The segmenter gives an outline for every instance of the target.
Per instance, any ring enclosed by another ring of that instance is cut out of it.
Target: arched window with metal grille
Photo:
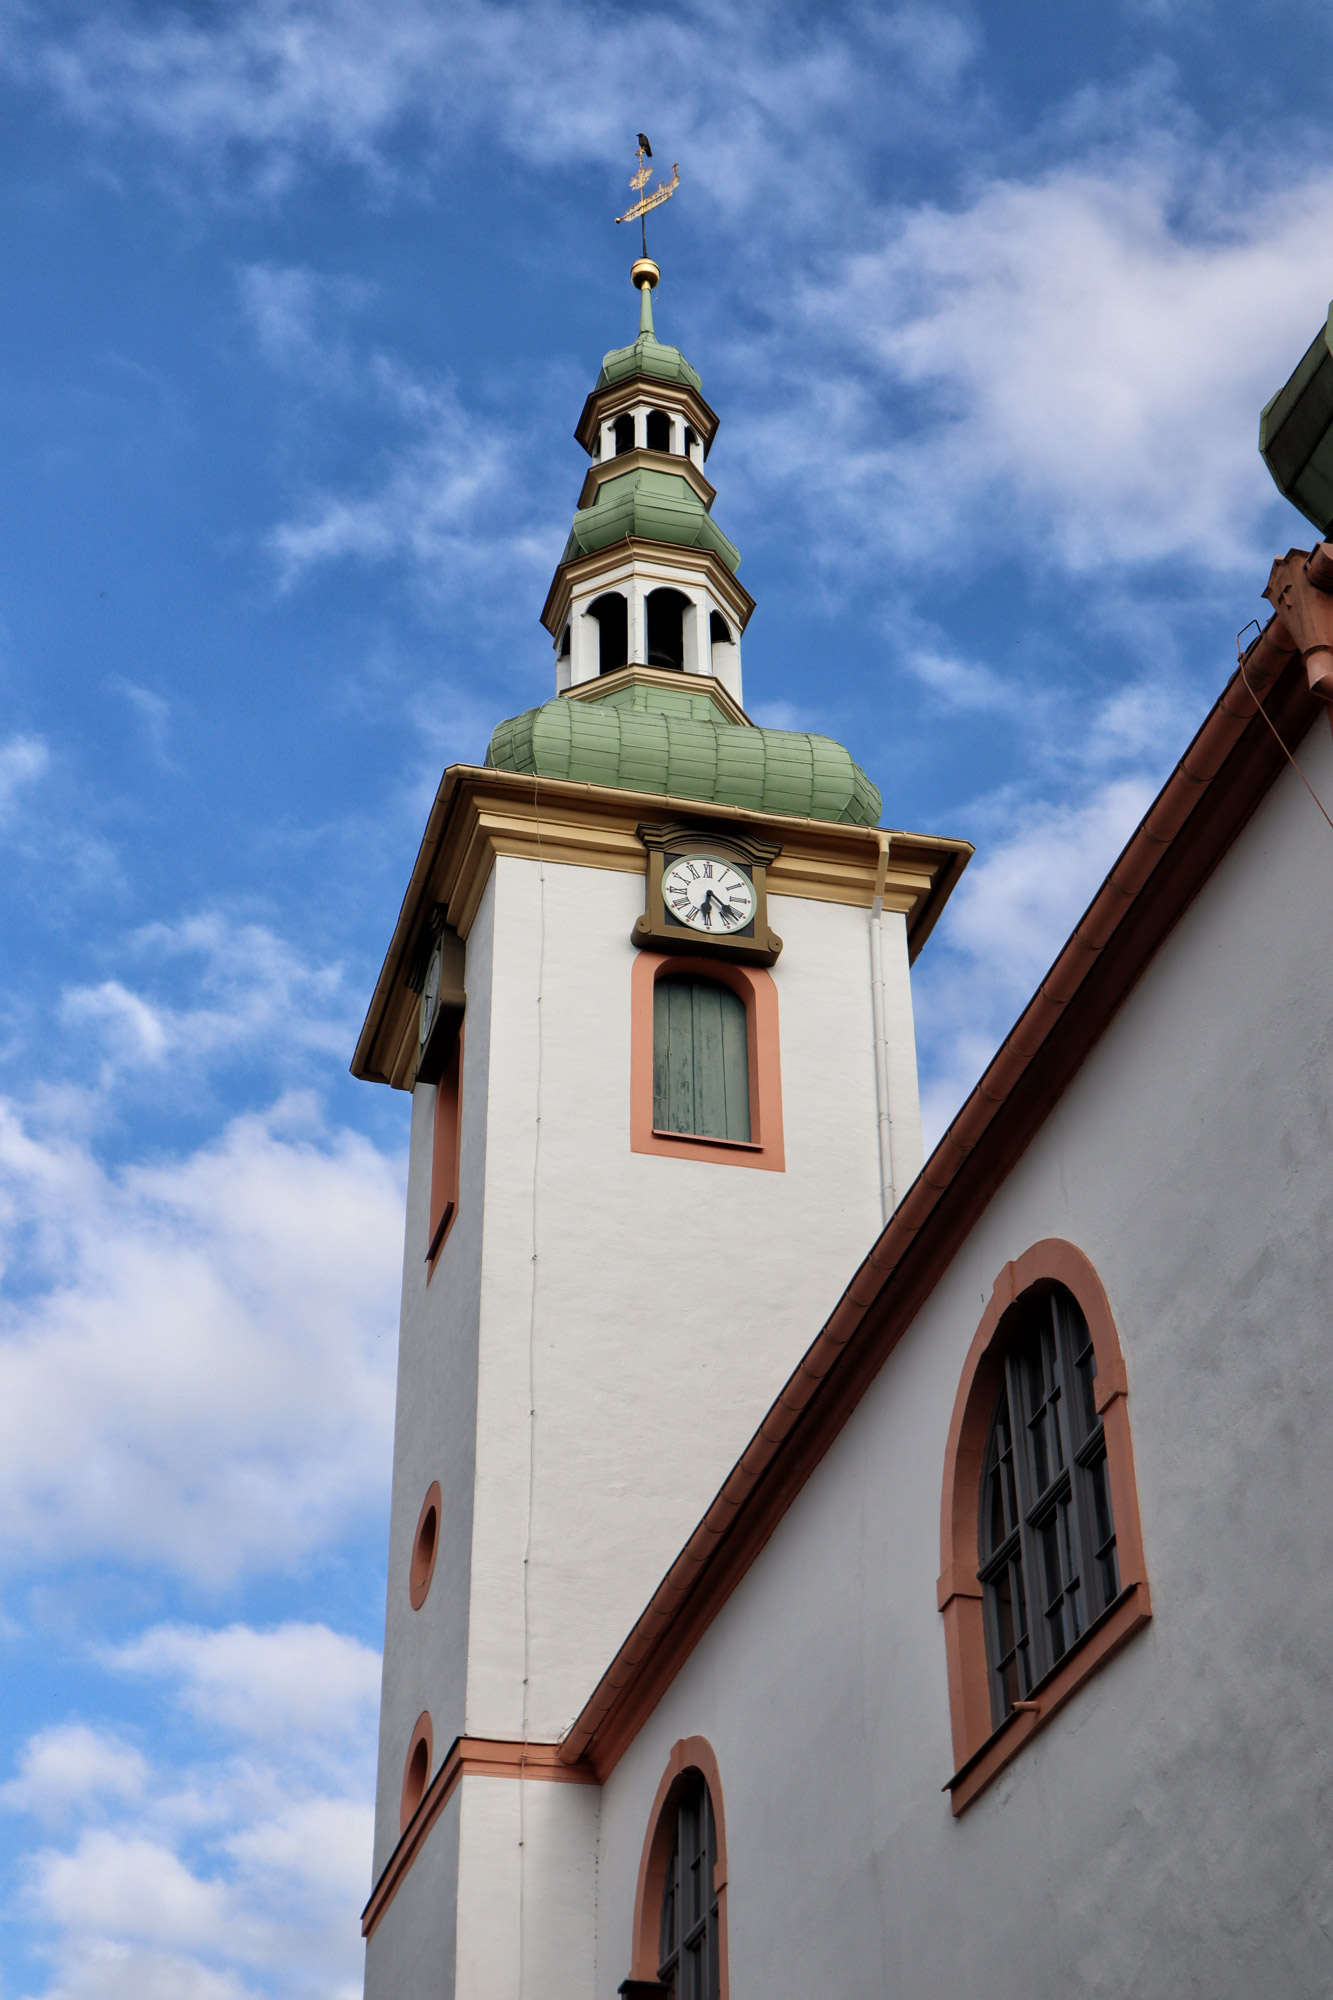
[[[752,1139],[746,1006],[735,990],[714,980],[685,974],[659,976],[653,991],[653,1129],[660,1132],[693,1134],[703,1137],[743,1142]]]
[[[980,1490],[979,1577],[983,1587],[993,1723],[998,1726],[1061,1661],[1120,1594],[1120,1580],[1103,1421],[1097,1407],[1097,1362],[1088,1325],[1076,1299],[1063,1285],[1053,1284],[1030,1293],[1004,1353],[1002,1385],[993,1412]]]
[[[721,1990],[719,1898],[716,1883],[717,1841],[713,1805],[707,1783],[701,1773],[695,1773],[676,1801],[674,1841],[667,1864],[661,1902],[658,1981],[675,2000],[719,2000]]]
[[[1036,1242],[997,1272],[962,1369],[944,1455],[938,1605],[943,1621],[955,1770],[948,1786],[954,1815],[964,1812],[1091,1676],[1112,1660],[1152,1616],[1135,1482],[1126,1361],[1106,1290],[1085,1252],[1062,1238]]]

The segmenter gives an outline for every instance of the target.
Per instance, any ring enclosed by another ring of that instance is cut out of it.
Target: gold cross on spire
[[[642,224],[643,254],[646,258],[646,224],[643,220],[649,211],[669,199],[676,191],[679,185],[678,165],[674,162],[671,181],[659,185],[650,195],[642,193],[653,176],[653,169],[644,164],[645,158],[652,159],[652,150],[645,135],[641,132],[638,136],[637,158],[638,168],[629,185],[640,197],[626,213],[616,218],[617,224],[640,219]]]

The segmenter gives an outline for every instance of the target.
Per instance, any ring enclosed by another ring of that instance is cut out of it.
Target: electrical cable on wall
[[[1284,754],[1333,832],[1333,821],[1269,716],[1261,698],[1250,683],[1245,666],[1245,655],[1240,648],[1240,640],[1248,625],[1237,636],[1237,653],[1239,669],[1243,683],[1254,701],[1257,708]],[[1256,619],[1249,622],[1257,624]]]
[[[530,1630],[529,1581],[535,1502],[535,1354],[538,1270],[538,1237],[537,1218],[542,1119],[542,1094],[544,1047],[543,1003],[546,931],[545,876],[540,825],[539,776],[534,771],[534,820],[539,870],[539,901],[537,1005],[537,1049],[532,1193],[530,1306],[528,1337],[528,1491],[522,1582],[523,1656],[521,1738],[519,1777],[519,1823],[518,2000],[522,2000],[525,1988],[526,1960],[525,1913],[526,1891],[526,1813],[527,1791],[526,1761],[530,1730]]]
[[[877,830],[879,852],[869,930],[871,970],[872,1026],[874,1042],[877,1118],[877,1137],[880,1173],[882,1220],[887,1225],[896,1204],[893,1175],[891,1102],[888,1060],[888,1032],[882,932],[883,896],[886,878],[891,836],[886,831]]]

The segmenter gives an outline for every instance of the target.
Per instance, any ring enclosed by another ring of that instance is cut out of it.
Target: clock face
[[[441,972],[440,954],[438,950],[430,958],[421,997],[419,1020],[419,1041],[422,1046],[426,1043],[437,1012]]]
[[[757,898],[752,882],[740,870],[719,858],[693,853],[673,860],[664,870],[662,884],[663,903],[681,923],[698,932],[727,934],[741,930],[754,919]]]

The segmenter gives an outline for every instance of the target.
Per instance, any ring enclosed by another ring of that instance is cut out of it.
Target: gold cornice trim
[[[580,683],[562,691],[560,698],[586,702],[599,700],[623,687],[640,685],[680,692],[705,695],[720,710],[728,723],[740,726],[755,727],[753,721],[717,678],[708,674],[696,674],[633,664]]]
[[[611,479],[638,469],[663,472],[685,479],[709,510],[716,496],[716,490],[689,458],[644,448],[636,448],[610,459],[594,462],[587,471],[577,504],[580,511],[595,503],[593,497],[599,486]]]
[[[605,548],[583,554],[557,566],[541,615],[541,623],[556,638],[568,618],[574,587],[628,562],[659,563],[667,570],[701,572],[714,596],[729,609],[743,633],[756,603],[714,550],[631,536],[627,536]]]
[[[672,409],[687,417],[702,439],[706,456],[716,435],[720,420],[701,394],[686,383],[669,383],[644,374],[636,374],[617,383],[593,390],[586,399],[574,435],[591,458],[601,423],[645,401],[665,410]]]
[[[643,875],[647,854],[636,829],[640,821],[672,815],[701,824],[748,828],[781,844],[781,853],[769,871],[769,893],[870,908],[881,851],[878,831],[610,787],[456,765],[444,773],[351,1066],[357,1077],[410,1089],[415,1078],[417,996],[406,985],[405,974],[421,924],[437,902],[446,904],[449,925],[466,938],[498,855]],[[910,956],[918,953],[973,850],[967,841],[894,832],[884,888],[885,905],[907,917]]]

